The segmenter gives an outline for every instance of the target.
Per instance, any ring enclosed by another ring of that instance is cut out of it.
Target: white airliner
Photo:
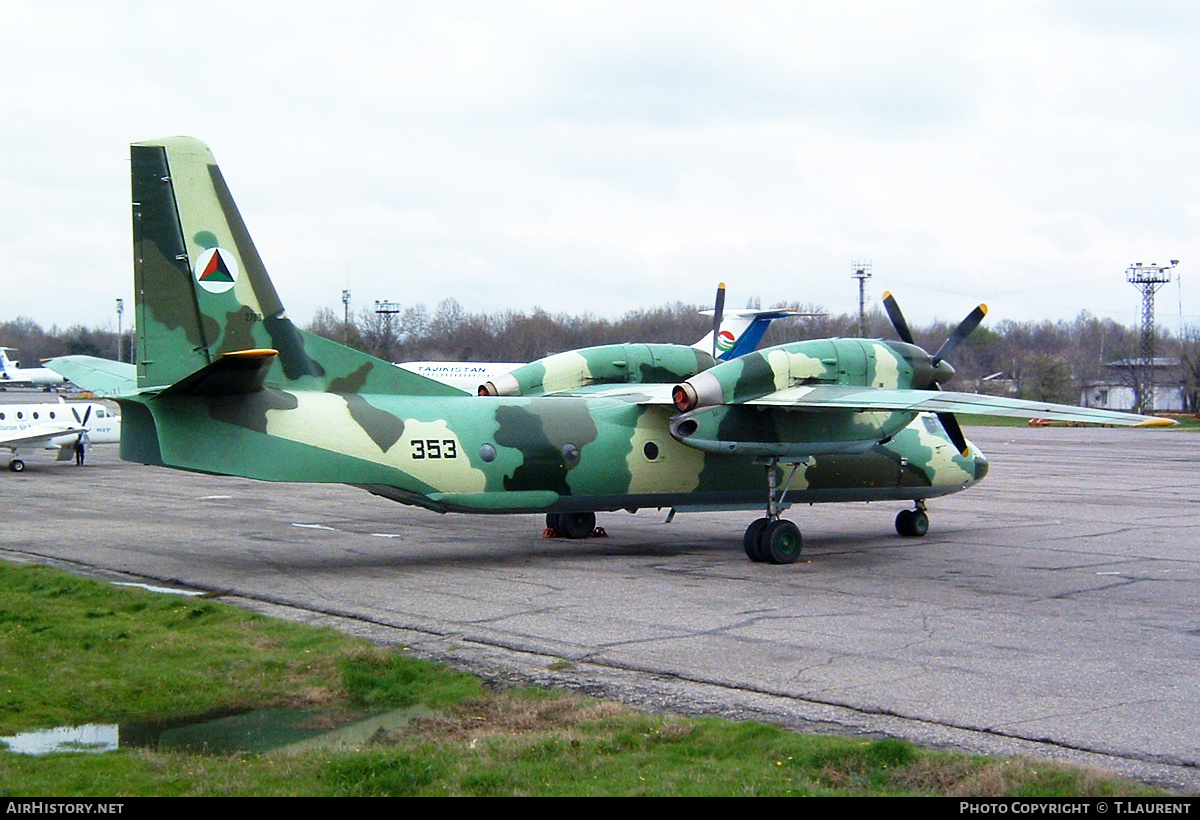
[[[19,455],[22,450],[44,449],[57,450],[57,460],[62,461],[76,457],[76,444],[115,443],[120,442],[120,415],[102,404],[95,402],[66,402],[61,399],[56,403],[27,403],[0,405],[0,447],[13,452],[8,468],[14,472],[22,472],[26,465]]]
[[[765,310],[753,309],[723,310],[715,345],[711,331],[690,347],[709,353],[714,353],[720,361],[735,358],[755,350],[772,320],[790,316],[808,316],[797,309],[781,308]],[[474,394],[480,386],[527,363],[524,362],[474,362],[414,361],[396,364],[404,369],[458,388]],[[701,311],[702,315],[713,315],[713,309]]]
[[[42,387],[48,389],[55,386],[63,385],[66,381],[63,376],[47,368],[38,367],[28,368],[21,367],[20,363],[12,361],[8,356],[9,351],[16,352],[14,348],[0,347],[0,387],[23,385]]]

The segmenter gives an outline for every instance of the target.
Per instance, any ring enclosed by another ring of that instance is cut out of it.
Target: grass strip
[[[320,748],[294,753],[204,755],[129,748],[100,754],[58,753],[35,757],[0,751],[0,797],[58,796],[341,795],[852,795],[1127,796],[1161,794],[1153,788],[1098,772],[1022,758],[986,758],[926,750],[902,740],[809,735],[757,722],[642,714],[615,703],[534,688],[491,690],[473,676],[325,629],[277,621],[213,601],[117,587],[45,567],[0,563],[0,735],[55,726],[170,719],[271,707],[383,708],[420,707],[419,717],[397,728],[377,731],[360,749],[335,751]]]

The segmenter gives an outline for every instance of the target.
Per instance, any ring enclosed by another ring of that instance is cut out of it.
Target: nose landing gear
[[[903,510],[895,517],[895,528],[899,535],[906,537],[921,537],[926,534],[929,524],[925,500],[916,500],[914,510]]]

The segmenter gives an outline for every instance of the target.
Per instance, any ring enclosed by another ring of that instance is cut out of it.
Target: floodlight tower
[[[1172,271],[1178,264],[1178,260],[1171,260],[1169,265],[1163,266],[1156,263],[1145,265],[1139,262],[1129,266],[1126,271],[1127,281],[1135,285],[1142,293],[1141,358],[1137,368],[1142,374],[1140,379],[1141,389],[1137,391],[1139,401],[1138,412],[1145,414],[1153,413],[1154,407],[1153,366],[1155,350],[1154,295],[1162,286],[1171,281]]]
[[[393,342],[395,337],[394,326],[394,318],[400,311],[401,307],[399,303],[382,300],[375,300],[375,313],[382,318],[385,338],[385,350],[379,355],[390,360]]]
[[[859,338],[866,338],[865,292],[865,281],[871,277],[871,268],[872,264],[870,260],[852,260],[851,264],[852,270],[852,278],[858,279],[859,293]]]

